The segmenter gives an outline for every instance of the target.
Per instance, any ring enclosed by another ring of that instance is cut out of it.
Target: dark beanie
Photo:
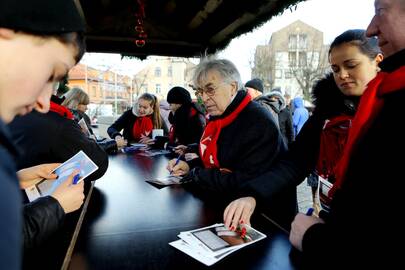
[[[264,88],[262,80],[258,79],[259,78],[255,78],[251,80],[247,82],[246,81],[245,87],[249,87],[254,89],[263,93],[264,92]]]
[[[189,92],[187,90],[182,87],[177,86],[175,87],[174,87],[168,92],[167,97],[167,102],[169,103],[182,104],[186,104],[191,103],[191,96]]]
[[[0,27],[7,28],[14,30],[47,35],[75,32],[84,32],[85,28],[85,24],[78,11],[76,5],[73,0],[0,0]]]

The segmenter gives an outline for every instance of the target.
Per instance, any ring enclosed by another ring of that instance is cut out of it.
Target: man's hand
[[[59,163],[51,163],[49,164],[43,164],[23,169],[19,170],[17,173],[18,179],[19,177],[20,188],[25,189],[39,182],[43,179],[56,179],[57,175],[51,172],[61,164]]]

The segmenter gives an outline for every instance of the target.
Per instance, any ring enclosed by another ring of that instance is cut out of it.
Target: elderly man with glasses
[[[168,165],[168,169],[174,175],[184,175],[182,182],[199,190],[203,190],[205,194],[212,195],[216,193],[221,194],[221,198],[230,199],[239,193],[246,181],[268,170],[280,152],[285,150],[279,130],[270,113],[257,103],[252,101],[251,96],[244,90],[239,73],[233,63],[227,60],[210,60],[204,59],[196,68],[193,80],[197,95],[202,99],[209,117],[208,122],[200,141],[199,150],[199,159],[188,163],[184,161],[171,160]],[[296,196],[294,189],[280,199],[280,206],[290,208],[281,212],[289,218],[282,218],[290,223],[295,214]]]

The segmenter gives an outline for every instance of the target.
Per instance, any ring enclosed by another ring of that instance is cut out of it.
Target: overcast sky
[[[324,43],[329,43],[338,35],[348,29],[365,29],[370,21],[374,13],[374,0],[308,0],[297,5],[296,10],[291,11],[287,10],[282,14],[273,18],[262,26],[247,34],[245,34],[233,40],[225,50],[219,53],[220,58],[226,58],[234,62],[241,74],[243,82],[250,79],[250,71],[249,60],[253,57],[256,46],[267,44],[272,33],[277,31],[295,21],[300,20],[316,28],[324,33]],[[148,63],[145,61],[121,59],[120,55],[92,54],[85,56],[83,62],[93,66],[104,65],[104,69],[112,68],[124,74],[133,75],[144,67]]]

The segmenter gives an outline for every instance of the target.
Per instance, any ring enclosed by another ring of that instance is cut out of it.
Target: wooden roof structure
[[[184,57],[198,57],[202,55],[214,53],[218,50],[225,48],[233,38],[250,31],[264,23],[274,16],[304,0],[75,0],[87,24],[87,51],[94,52],[120,53],[127,56],[134,56],[143,59],[150,55],[160,55]]]

